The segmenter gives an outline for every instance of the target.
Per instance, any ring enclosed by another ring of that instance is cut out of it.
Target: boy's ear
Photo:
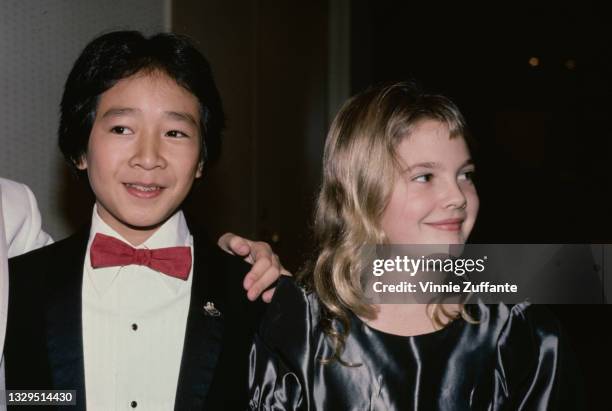
[[[77,169],[83,171],[87,169],[87,163],[86,158],[84,154],[82,154],[78,159],[74,160],[73,161]]]
[[[203,161],[200,161],[198,164],[195,176],[195,178],[199,178],[203,175],[203,171],[204,163]]]

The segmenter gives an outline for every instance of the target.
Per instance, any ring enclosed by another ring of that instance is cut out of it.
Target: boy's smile
[[[139,73],[121,80],[100,96],[86,154],[77,166],[87,171],[90,184],[95,195],[98,213],[102,219],[134,246],[145,241],[178,209],[190,190],[194,179],[201,176],[200,150],[199,105],[197,98],[165,74],[155,71],[148,73]]]

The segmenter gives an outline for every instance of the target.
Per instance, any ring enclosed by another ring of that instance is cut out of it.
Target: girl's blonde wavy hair
[[[299,282],[317,294],[322,304],[321,328],[334,344],[334,355],[323,362],[336,360],[348,366],[340,357],[350,328],[350,311],[362,318],[373,318],[376,314],[375,308],[365,300],[360,277],[363,267],[359,257],[368,245],[388,243],[381,226],[381,217],[388,203],[399,168],[396,148],[403,139],[408,137],[419,122],[429,119],[439,121],[447,125],[452,139],[458,136],[466,138],[467,134],[464,118],[454,103],[444,96],[423,94],[413,83],[402,82],[368,89],[346,102],[334,119],[326,140],[323,161],[323,179],[316,206],[314,233],[317,249],[316,255],[298,275]],[[431,313],[432,320],[439,326],[452,317],[441,304],[435,304]]]

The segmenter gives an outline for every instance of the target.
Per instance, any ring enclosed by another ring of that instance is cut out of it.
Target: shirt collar
[[[91,266],[90,253],[90,248],[94,238],[97,233],[104,234],[119,239],[127,244],[131,244],[98,216],[97,205],[94,205],[93,210],[85,264],[86,272],[90,273],[90,279],[96,290],[100,295],[104,294],[109,289],[113,282],[124,269],[124,267],[113,267],[94,269]],[[193,256],[192,237],[189,231],[183,212],[179,210],[173,215],[161,226],[155,231],[153,235],[144,242],[134,248],[141,249],[152,248],[160,248],[180,246],[188,246],[192,248],[192,260]],[[193,260],[192,266],[188,281],[183,280],[160,274],[159,278],[173,293],[178,293],[185,283],[191,283],[191,279],[193,274]],[[103,275],[96,275],[99,273]]]

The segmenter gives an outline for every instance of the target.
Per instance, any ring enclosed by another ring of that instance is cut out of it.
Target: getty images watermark
[[[461,293],[467,294],[484,292],[491,293],[518,293],[518,284],[506,282],[502,284],[491,284],[488,280],[475,283],[466,279],[464,274],[477,273],[484,273],[487,256],[478,259],[464,258],[457,258],[450,256],[446,258],[422,256],[415,258],[404,255],[391,258],[382,258],[374,259],[372,263],[372,274],[378,278],[386,273],[403,273],[408,276],[413,277],[420,273],[438,274],[442,273],[446,275],[452,274],[462,280],[457,282],[451,280],[440,284],[430,280],[419,280],[415,282],[403,281],[396,283],[387,284],[383,281],[375,281],[372,286],[374,292],[379,293],[391,292],[415,293],[419,291],[425,293],[450,293],[454,294]]]
[[[361,278],[364,294],[374,303],[428,303],[442,300],[449,301],[496,303],[516,303],[524,301],[551,304],[606,304],[609,300],[612,273],[608,271],[606,261],[612,261],[612,245],[590,244],[574,245],[552,244],[473,244],[469,245],[391,245],[366,247],[361,258],[362,273]]]

